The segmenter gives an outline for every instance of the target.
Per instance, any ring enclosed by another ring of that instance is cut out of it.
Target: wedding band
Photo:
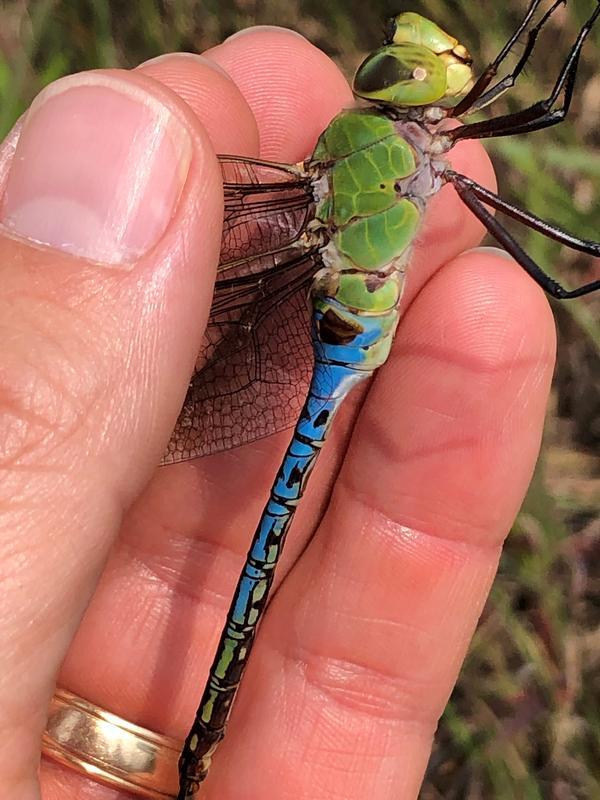
[[[178,760],[182,744],[171,737],[160,735],[131,723],[63,689],[57,689],[50,705],[48,720],[41,745],[44,755],[97,781],[154,800],[162,800],[175,797],[178,791]]]

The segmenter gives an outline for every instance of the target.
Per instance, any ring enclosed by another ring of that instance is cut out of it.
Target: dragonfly
[[[510,90],[530,59],[541,31],[565,0],[557,0],[544,13],[544,0],[531,0],[520,23],[496,58],[477,77],[467,48],[433,22],[414,12],[402,12],[389,21],[382,46],[370,53],[357,70],[352,87],[358,103],[335,117],[320,137],[312,154],[301,164],[288,165],[232,156],[219,156],[226,200],[220,262],[206,337],[163,463],[171,463],[226,450],[295,425],[291,441],[278,471],[239,578],[202,698],[181,754],[179,800],[195,796],[207,774],[216,749],[222,738],[268,599],[276,567],[293,517],[337,412],[350,390],[367,380],[387,360],[399,319],[399,304],[414,240],[430,199],[448,182],[489,233],[551,297],[564,301],[600,290],[600,279],[567,290],[530,257],[492,210],[572,249],[598,258],[600,243],[578,237],[510,203],[452,168],[445,156],[458,141],[529,133],[561,123],[570,109],[582,47],[600,15],[598,2],[577,35],[548,97],[518,111],[471,122],[468,117],[488,107]],[[522,39],[525,46],[514,67],[500,78],[506,60]]]

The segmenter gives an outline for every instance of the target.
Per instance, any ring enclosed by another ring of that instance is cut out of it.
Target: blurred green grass
[[[421,800],[476,800],[493,797],[502,800],[589,800],[600,797],[600,337],[597,300],[556,308],[560,334],[559,366],[544,448],[527,498],[503,556],[499,574],[457,686],[442,720]],[[17,1],[0,4],[0,134],[6,133],[41,87],[65,73],[103,66],[133,66],[143,60],[173,50],[201,51],[241,28],[254,24],[286,25],[299,30],[338,61],[349,77],[361,57],[380,41],[383,18],[401,10],[416,10],[436,20],[467,45],[480,66],[492,59],[524,10],[525,0],[472,3],[443,0],[406,2],[331,0],[326,4],[312,0],[143,0],[135,5],[119,0],[86,0],[75,4],[64,0]],[[560,127],[528,137],[505,138],[488,144],[499,172],[501,195],[588,238],[597,238],[600,203],[600,25],[584,51],[572,119]],[[515,109],[543,97],[594,0],[572,0],[549,27],[539,53],[514,91],[499,103],[500,111]],[[582,282],[591,269],[589,259],[573,254],[522,229],[519,238],[539,261],[572,283]]]

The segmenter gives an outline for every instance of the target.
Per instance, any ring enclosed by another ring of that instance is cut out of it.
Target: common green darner
[[[528,132],[561,122],[570,107],[580,51],[600,11],[598,4],[572,47],[549,98],[519,112],[452,128],[443,124],[450,118],[462,119],[490,105],[511,86],[526,65],[542,27],[563,1],[558,0],[536,21],[543,0],[532,1],[521,24],[493,63],[475,81],[468,51],[440,28],[416,14],[404,13],[391,20],[384,45],[369,56],[357,70],[353,91],[366,104],[338,115],[322,135],[311,157],[302,165],[288,166],[222,156],[226,210],[220,265],[207,340],[164,462],[172,462],[240,445],[297,422],[296,428],[244,566],[201,704],[181,756],[179,800],[193,795],[208,771],[212,755],[221,738],[267,599],[273,575],[293,514],[336,413],[346,394],[386,360],[398,320],[398,305],[411,246],[430,197],[448,182],[494,237],[549,294],[559,299],[574,298],[600,289],[600,279],[568,291],[543,272],[488,210],[493,208],[559,242],[589,255],[600,256],[600,243],[583,241],[510,205],[465,176],[452,171],[443,157],[459,139],[495,137]],[[523,33],[528,34],[522,57],[508,75],[496,81],[499,69]],[[302,388],[312,374],[307,399],[301,408]],[[307,368],[313,350],[315,366]]]

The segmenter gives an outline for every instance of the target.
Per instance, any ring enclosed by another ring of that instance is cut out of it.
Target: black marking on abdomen
[[[314,421],[315,427],[322,427],[326,425],[329,419],[330,415],[330,409],[323,409],[317,416]]]
[[[351,324],[348,320],[343,319],[335,312],[330,309],[320,318],[318,326],[319,328],[319,337],[322,342],[326,344],[341,344],[345,345],[349,344],[355,340],[362,330],[359,326]]]
[[[301,481],[303,475],[303,471],[296,465],[290,471],[288,479],[286,482],[286,486],[291,489]]]

